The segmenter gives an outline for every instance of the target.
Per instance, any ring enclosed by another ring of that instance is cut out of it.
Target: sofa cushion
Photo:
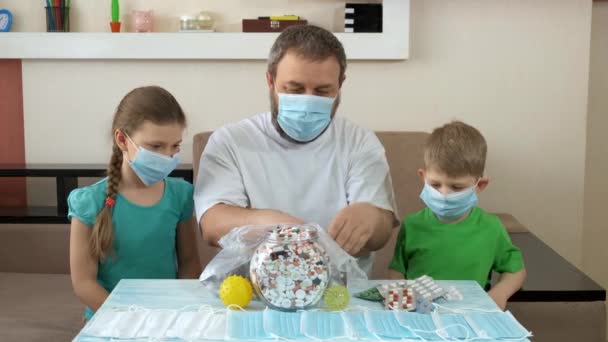
[[[5,273],[0,273],[0,341],[18,341],[22,342],[51,341],[71,341],[83,326],[84,305],[80,304],[73,292],[69,275]]]
[[[0,224],[0,272],[31,273],[69,274],[69,232],[70,226],[63,224]]]

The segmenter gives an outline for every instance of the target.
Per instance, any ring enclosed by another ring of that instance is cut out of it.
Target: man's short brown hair
[[[268,71],[274,79],[276,76],[277,66],[287,52],[291,51],[302,57],[314,62],[323,61],[331,57],[335,57],[340,66],[340,84],[344,78],[347,65],[347,59],[343,46],[334,34],[322,28],[311,25],[302,25],[300,26],[292,26],[283,31],[272,46],[268,60]]]
[[[487,152],[487,145],[483,136],[476,128],[459,121],[454,121],[436,129],[431,134],[427,140],[424,149],[424,156],[425,168],[442,172],[451,177],[460,177],[467,176],[482,177],[484,172]]]

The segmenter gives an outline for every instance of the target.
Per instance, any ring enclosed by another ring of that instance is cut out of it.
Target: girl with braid
[[[180,106],[172,95],[160,87],[142,87],[132,91],[120,102],[114,117],[112,127],[113,140],[112,153],[105,178],[93,185],[74,190],[68,197],[69,217],[71,221],[70,248],[70,263],[72,284],[76,295],[86,306],[85,318],[90,319],[121,279],[158,279],[197,278],[201,269],[196,243],[195,222],[193,218],[193,186],[184,180],[167,177],[179,164],[178,155],[186,122],[185,116]]]

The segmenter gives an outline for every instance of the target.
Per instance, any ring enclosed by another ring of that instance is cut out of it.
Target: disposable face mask
[[[441,336],[459,339],[463,339],[468,340],[477,337],[477,335],[467,321],[463,315],[451,314],[444,314],[440,315],[434,312],[431,316],[438,330],[438,334]]]
[[[431,315],[412,312],[402,311],[394,311],[394,315],[401,326],[407,328],[425,340],[440,340],[441,338],[438,333],[436,326]]]
[[[137,337],[138,332],[144,323],[150,310],[140,309],[124,309],[113,311],[109,310],[103,312],[98,315],[94,316],[94,318],[85,329],[84,333],[88,335],[99,337],[118,337],[127,339]]]
[[[379,338],[399,339],[414,338],[418,336],[410,330],[401,326],[395,317],[392,311],[386,310],[384,311],[366,311],[364,314],[367,327],[370,332]]]
[[[226,333],[228,339],[249,340],[257,340],[270,339],[273,337],[264,330],[263,311],[249,311],[229,310],[227,314]]]
[[[270,309],[266,309],[263,314],[264,330],[273,337],[287,339],[300,339],[307,338],[300,332],[301,312],[284,312]]]
[[[377,337],[368,330],[365,318],[364,312],[358,311],[347,311],[342,313],[345,323],[347,326],[348,331],[352,334],[354,338],[359,339],[377,339]]]
[[[181,312],[178,316],[171,328],[167,332],[166,337],[177,338],[187,340],[207,339],[214,340],[223,340],[226,333],[226,312],[216,313],[209,309],[205,309],[195,312]]]
[[[213,313],[210,317],[208,321],[204,326],[202,330],[201,338],[209,340],[223,340],[226,335],[226,329],[227,315],[223,312],[218,313]]]
[[[137,334],[137,338],[145,338],[149,337],[154,338],[159,338],[163,337],[169,328],[175,320],[177,316],[177,312],[172,310],[152,310],[148,315],[143,325]]]
[[[513,339],[517,340],[524,339],[531,336],[531,333],[525,329],[522,325],[518,323],[511,313],[507,311],[508,312],[482,313],[470,313],[466,315],[466,319],[480,337],[496,339]]]
[[[309,95],[289,94],[284,94],[279,94],[278,116],[277,120],[279,125],[288,136],[297,141],[302,142],[308,142],[318,137],[327,127],[331,121],[331,115],[335,99],[333,98]]]
[[[138,151],[134,160],[128,162],[135,173],[145,185],[149,186],[163,180],[178,166],[180,159],[178,155],[175,155],[171,157],[145,149],[137,145],[131,138],[127,136],[129,140],[138,150]]]
[[[167,337],[187,339],[193,339],[198,338],[201,332],[201,328],[199,322],[202,322],[203,320],[207,320],[211,313],[210,311],[196,312],[189,311],[179,313],[173,325],[168,330],[166,334]]]
[[[478,203],[478,199],[475,190],[477,185],[462,191],[450,193],[445,195],[440,192],[427,183],[425,183],[422,191],[420,197],[427,207],[429,208],[440,218],[448,220],[460,218],[464,215]]]
[[[306,311],[302,313],[301,329],[302,333],[307,337],[314,339],[318,339],[323,340],[341,338],[350,338],[352,334],[347,333],[347,327],[341,313],[337,312],[309,311]]]

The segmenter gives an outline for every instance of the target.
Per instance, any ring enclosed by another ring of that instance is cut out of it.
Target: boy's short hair
[[[467,176],[482,177],[484,172],[487,150],[487,145],[483,136],[476,128],[459,121],[454,121],[435,129],[428,138],[424,147],[424,161],[426,169],[434,169],[439,172],[442,172],[451,177],[460,177]]]

